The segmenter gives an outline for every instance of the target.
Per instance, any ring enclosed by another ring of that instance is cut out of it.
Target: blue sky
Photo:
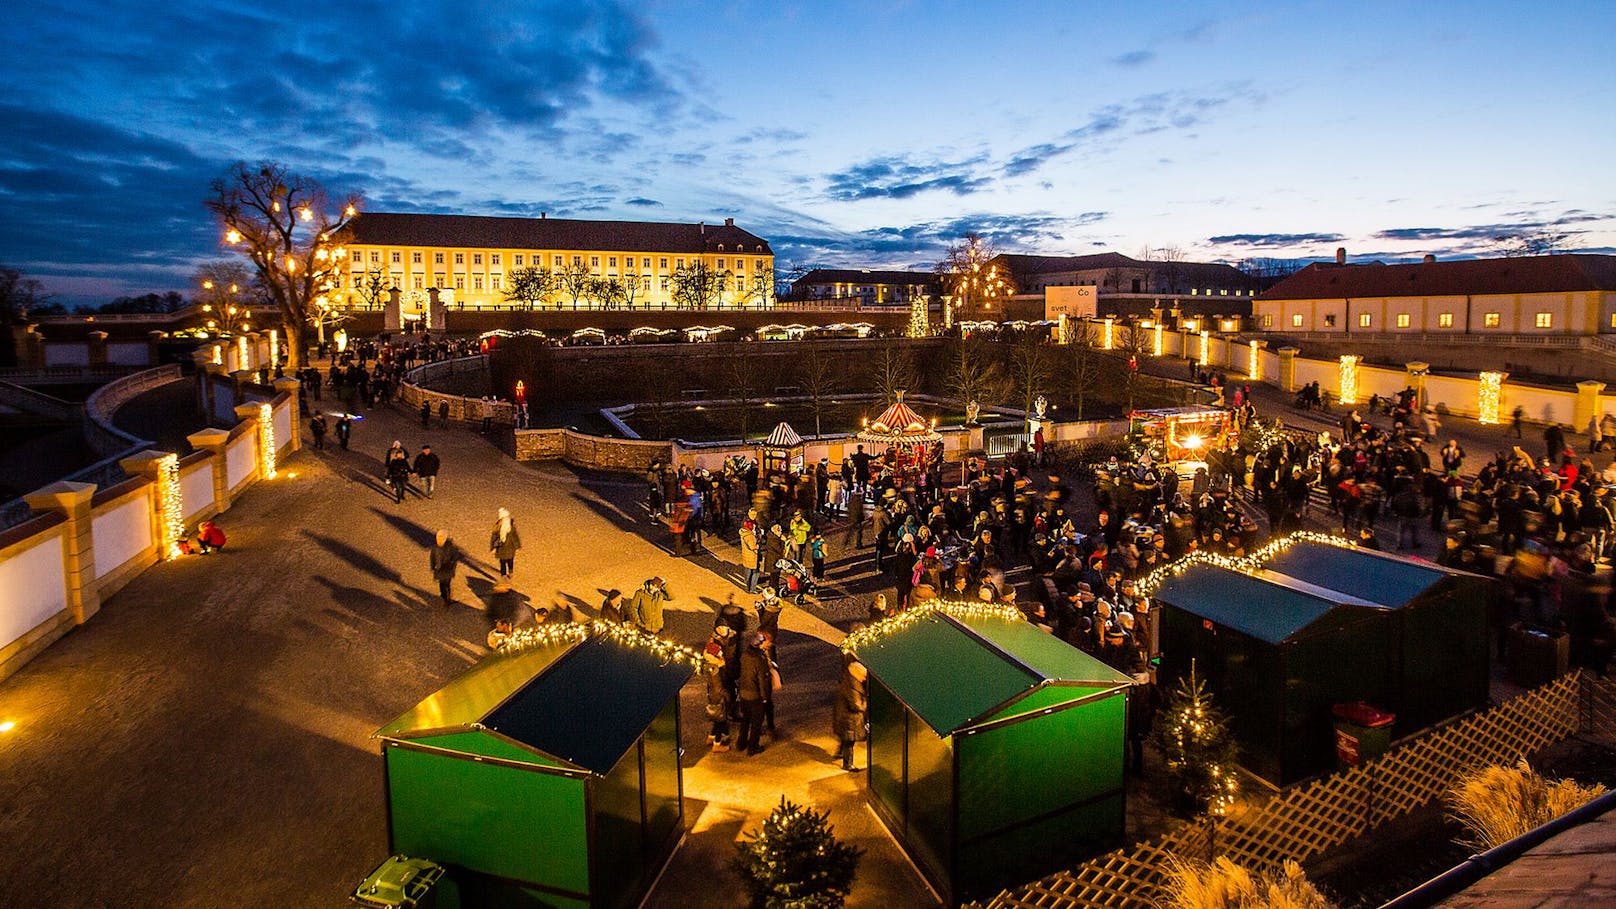
[[[15,8],[0,85],[0,261],[39,277],[64,303],[98,303],[118,294],[182,289],[197,264],[224,255],[200,201],[231,161],[274,159],[321,178],[335,192],[361,191],[372,210],[696,221],[728,217],[772,241],[780,263],[928,268],[967,229],[987,234],[1002,251],[1060,254],[1175,246],[1197,259],[1328,256],[1340,245],[1363,259],[1486,254],[1501,232],[1565,231],[1583,251],[1616,248],[1616,73],[1605,43],[1616,28],[1616,3],[1288,3],[646,2],[284,2],[271,7],[232,0],[147,4],[43,1]]]

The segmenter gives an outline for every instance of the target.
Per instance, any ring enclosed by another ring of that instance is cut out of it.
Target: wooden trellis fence
[[[1301,785],[1218,821],[1188,824],[1155,839],[1101,856],[1077,867],[999,894],[985,905],[989,909],[1148,909],[1160,896],[1169,866],[1175,858],[1207,860],[1216,854],[1250,867],[1272,867],[1287,859],[1304,861],[1442,796],[1465,771],[1492,764],[1510,764],[1575,733],[1580,727],[1608,733],[1616,728],[1616,683],[1572,673],[1504,704],[1434,730],[1367,764]]]

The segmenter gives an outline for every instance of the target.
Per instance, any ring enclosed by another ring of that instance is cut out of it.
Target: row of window
[[[513,266],[527,266],[531,257],[531,265],[537,267],[543,264],[542,254],[513,253],[512,261]],[[733,260],[735,271],[746,271],[748,260],[738,257]],[[369,262],[379,264],[382,260],[382,251],[372,249],[369,253]],[[456,251],[453,255],[453,264],[464,266],[467,253]],[[488,253],[489,265],[502,265],[502,253]],[[623,256],[623,266],[626,270],[635,268],[636,256]],[[565,267],[565,256],[557,254],[552,256],[552,265],[558,268]],[[471,253],[472,265],[484,265],[484,253]],[[639,257],[640,269],[651,270],[652,257]],[[402,264],[402,251],[391,251],[390,264]],[[423,251],[412,251],[411,264],[423,264]],[[669,269],[669,257],[658,257],[658,269],[665,271]],[[589,256],[589,267],[598,269],[601,265],[601,256]],[[766,259],[756,259],[753,264],[752,269],[759,272],[765,269]],[[618,268],[619,256],[606,256],[607,267]],[[434,264],[445,264],[445,252],[434,252]],[[728,269],[728,258],[720,257],[716,259],[716,268]],[[572,255],[570,264],[577,266],[583,263],[583,255]],[[685,258],[675,258],[675,268],[685,267]]]
[[[639,290],[649,292],[652,286],[652,276],[629,276],[627,280],[630,287],[637,283]],[[487,291],[502,292],[502,275],[494,274],[487,277]],[[471,278],[471,291],[478,293],[485,292],[485,276],[473,274]],[[467,290],[467,275],[457,273],[453,279],[453,289],[463,292]],[[425,291],[425,275],[417,273],[411,276],[412,290]],[[404,278],[401,272],[392,272],[389,277],[390,287],[403,290]],[[447,288],[446,273],[435,273],[433,287]],[[365,278],[364,272],[354,275],[349,287],[358,291]],[[732,286],[726,278],[720,277],[717,281],[717,290],[728,293]],[[670,278],[665,276],[659,279],[659,289],[663,292],[670,291]],[[733,287],[737,291],[744,289],[744,276],[736,276]],[[753,287],[761,289],[766,281],[761,275],[753,278]],[[612,280],[617,280],[618,275],[607,276]]]
[[[1545,311],[1535,313],[1535,327],[1541,329],[1549,329],[1553,327],[1553,313]],[[1495,311],[1483,313],[1483,327],[1496,328],[1501,326],[1501,313]],[[1438,328],[1451,328],[1454,324],[1454,314],[1450,312],[1438,313],[1437,322]],[[1395,317],[1395,327],[1402,329],[1411,327],[1411,315],[1407,313],[1398,313]],[[1358,328],[1374,327],[1371,313],[1360,313],[1358,317]],[[1337,327],[1337,314],[1324,314],[1323,319],[1323,327],[1327,329]],[[1304,314],[1297,313],[1292,315],[1291,322],[1292,328],[1303,328],[1305,324]],[[1264,327],[1272,328],[1272,315],[1264,315]],[[1616,316],[1612,317],[1612,325],[1616,328]]]

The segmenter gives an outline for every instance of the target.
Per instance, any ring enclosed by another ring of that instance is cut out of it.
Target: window
[[[1266,329],[1273,327],[1274,318],[1272,314],[1264,314],[1262,317],[1262,327]]]
[[[514,254],[514,264],[517,266],[523,266],[525,263],[525,258],[524,254]]]
[[[1228,290],[1226,289],[1220,289],[1220,295],[1223,296],[1227,296],[1228,294]]]
[[[590,268],[599,268],[600,264],[600,260],[598,256],[590,256]]]
[[[473,254],[473,265],[483,265],[483,254]]]
[[[648,257],[644,257],[642,260],[642,269],[651,269],[651,259]]]
[[[460,265],[464,265],[464,254],[458,252],[454,254],[454,264]]]
[[[616,256],[608,257],[608,267],[613,268],[617,268],[618,260]]]
[[[665,271],[668,267],[668,258],[663,257],[659,259],[659,268]]]
[[[1488,312],[1484,314],[1483,323],[1484,327],[1489,328],[1498,328],[1501,324],[1501,317],[1499,312]]]
[[[1396,315],[1396,328],[1409,328],[1411,320],[1410,314],[1406,313],[1400,313]]]
[[[1372,319],[1370,313],[1361,313],[1359,316],[1358,323],[1360,328],[1368,328],[1372,326]]]
[[[1304,318],[1302,314],[1297,313],[1292,315],[1291,322],[1293,328],[1299,328],[1303,327]]]
[[[441,288],[446,287],[445,278],[445,274],[440,272],[441,273],[435,273],[434,278],[434,287]]]
[[[669,279],[663,276],[660,280],[660,290],[666,293],[669,289]]]
[[[395,271],[390,274],[389,279],[389,286],[395,289],[399,289],[403,287],[403,273]]]
[[[466,282],[464,275],[457,275],[455,277],[455,289],[459,291],[464,291]]]
[[[495,275],[490,278],[491,285],[491,289],[495,291],[501,291],[501,275]]]
[[[413,281],[413,290],[420,291],[424,290],[424,278],[420,275],[415,275]]]
[[[726,261],[724,257],[719,257],[716,261],[716,268],[722,269],[726,267]]]
[[[435,258],[435,264],[444,264],[444,254],[440,252],[434,254]]]
[[[490,254],[490,264],[495,265],[502,265],[501,254],[497,253]]]
[[[572,266],[578,266],[582,265],[582,257],[578,255],[574,255],[572,258]]]
[[[373,263],[380,263],[380,251],[371,250],[370,253],[370,261]]]
[[[682,258],[676,258],[676,267],[681,269],[685,267],[685,260]]]
[[[401,257],[401,253],[397,251],[393,251],[391,254],[391,262],[395,264],[400,264],[402,260]]]
[[[1552,327],[1552,313],[1548,312],[1538,312],[1535,316],[1535,327],[1542,329],[1547,329]]]
[[[1326,314],[1323,318],[1324,327],[1329,328],[1333,328],[1337,326],[1337,316],[1334,314]]]
[[[1454,323],[1454,315],[1450,312],[1445,312],[1438,315],[1438,327],[1445,328],[1451,328]]]
[[[648,292],[651,290],[651,277],[645,277],[641,279],[641,290]]]
[[[412,264],[422,264],[423,256],[421,252],[417,251],[412,253]]]
[[[559,255],[555,255],[553,258],[553,262],[554,266],[559,267],[563,266],[563,256]]]
[[[484,288],[484,278],[480,275],[475,275],[473,278],[473,289],[477,292],[482,292]]]
[[[1191,292],[1192,296],[1199,296],[1199,289],[1192,287]]]

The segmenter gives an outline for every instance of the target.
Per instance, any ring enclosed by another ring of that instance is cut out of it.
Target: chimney
[[[1436,262],[1436,258],[1434,254],[1428,254],[1430,253],[1424,255],[1422,260],[1424,264],[1432,264]]]
[[[1345,247],[1338,247],[1336,254],[1336,264],[1341,265],[1346,264],[1347,258],[1347,252]]]
[[[705,237],[705,223],[704,221],[698,223],[701,237]]]
[[[545,211],[541,211],[541,220],[543,220],[547,219],[547,212]]]
[[[725,227],[734,227],[734,219],[731,217],[725,219]]]

